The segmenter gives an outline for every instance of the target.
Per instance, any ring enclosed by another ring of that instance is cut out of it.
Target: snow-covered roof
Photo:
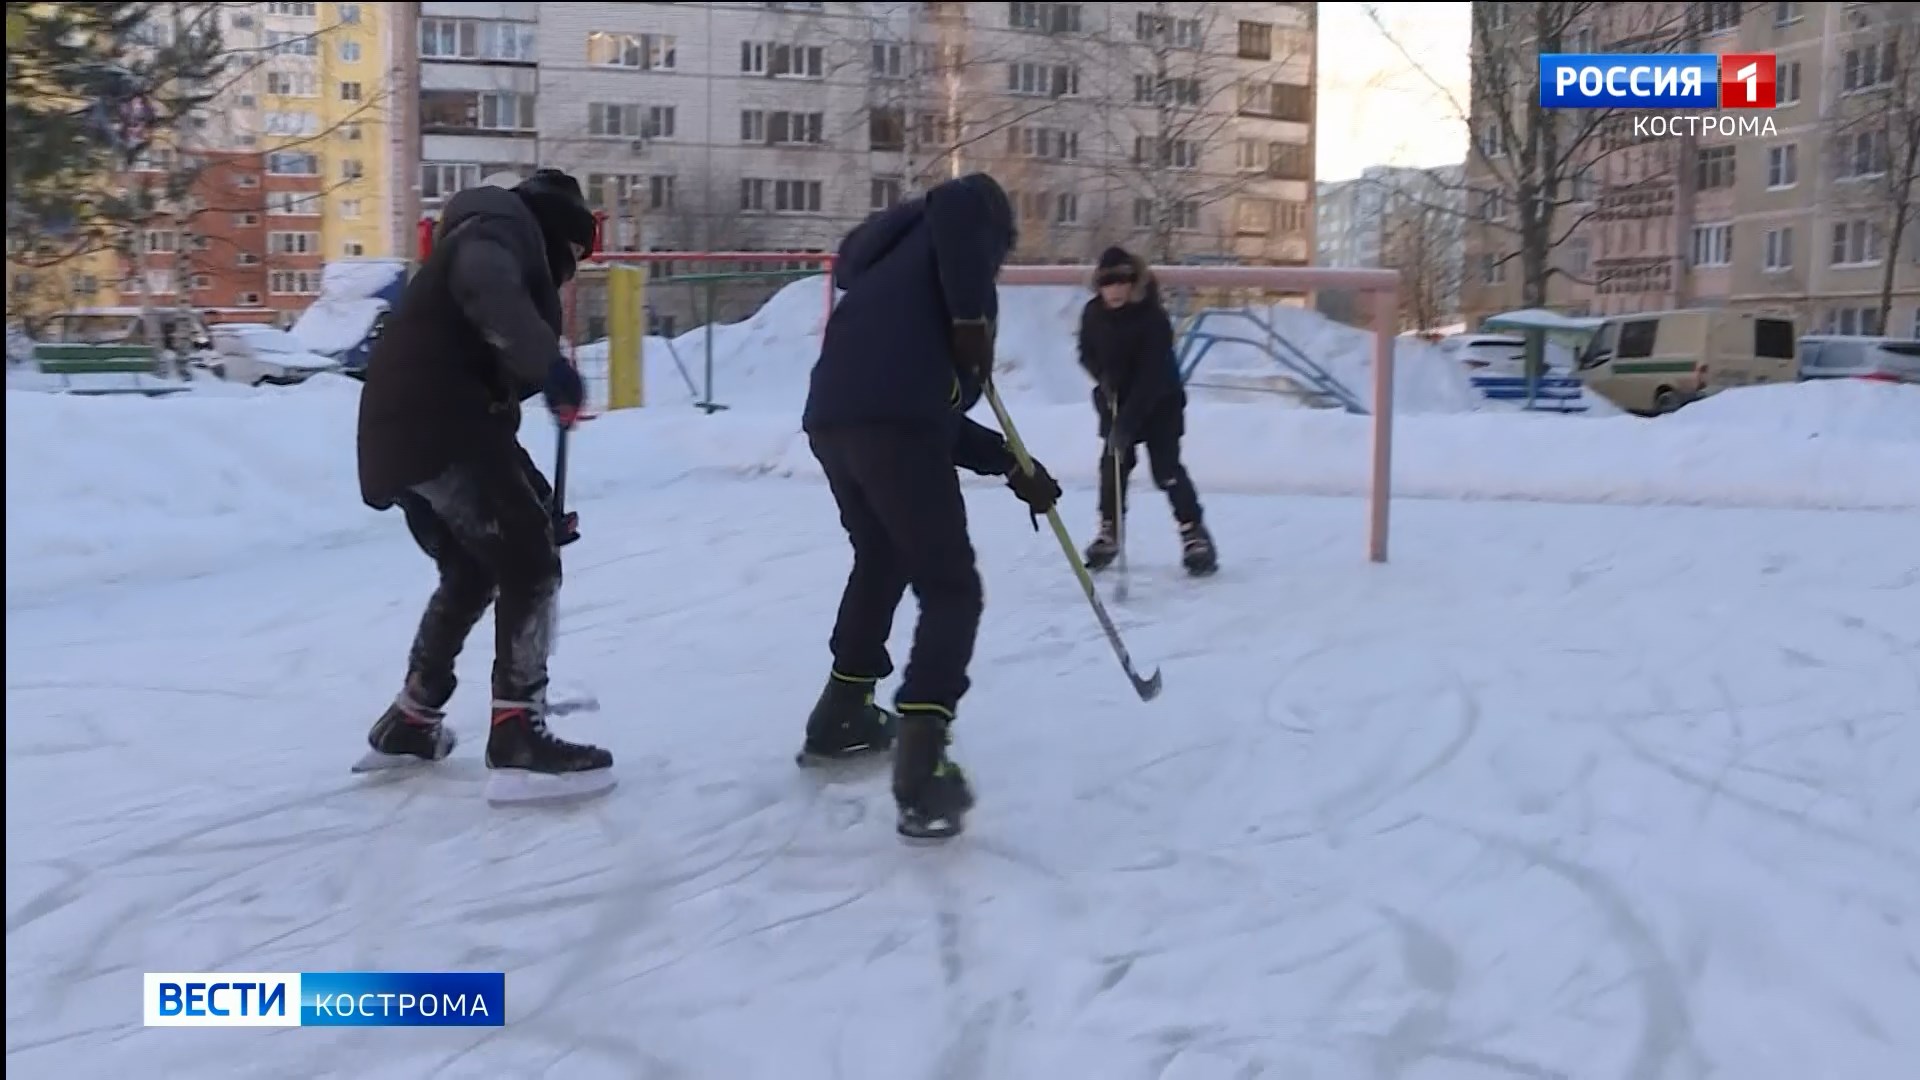
[[[1604,324],[1605,318],[1567,316],[1550,310],[1534,308],[1504,313],[1488,317],[1482,324],[1483,330],[1541,330],[1551,332],[1582,333],[1595,331]]]

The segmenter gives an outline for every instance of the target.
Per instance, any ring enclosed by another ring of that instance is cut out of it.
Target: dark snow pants
[[[904,712],[917,708],[952,715],[971,684],[967,675],[983,607],[983,592],[969,535],[965,504],[950,447],[935,433],[904,425],[847,426],[810,435],[810,445],[827,478],[855,555],[830,641],[835,670],[846,677],[880,679],[894,670],[887,648],[896,609],[910,586],[921,610],[896,703]]]
[[[1202,513],[1197,492],[1181,459],[1181,442],[1184,432],[1184,411],[1179,404],[1169,402],[1151,414],[1144,429],[1136,434],[1145,445],[1154,484],[1167,494],[1176,521],[1183,526],[1201,523]],[[1137,462],[1136,445],[1126,446],[1120,456],[1118,478],[1115,473],[1115,455],[1103,444],[1100,466],[1099,512],[1104,522],[1117,522],[1127,506],[1126,489]],[[1102,412],[1100,437],[1105,441],[1110,431],[1110,420]]]
[[[545,691],[553,612],[561,575],[548,502],[552,493],[523,450],[506,451],[457,462],[442,475],[408,490],[399,501],[412,536],[439,569],[439,585],[426,606],[409,657],[409,677],[425,704],[441,707],[456,688],[455,662],[471,630],[490,604],[495,605],[495,644],[491,694],[498,701],[532,701]]]

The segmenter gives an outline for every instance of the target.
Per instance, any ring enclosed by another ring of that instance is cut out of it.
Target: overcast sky
[[[1469,81],[1468,48],[1471,4],[1467,2],[1375,3],[1320,3],[1317,179],[1324,181],[1350,179],[1369,165],[1431,166],[1459,163],[1465,158],[1467,133],[1463,115]],[[1378,10],[1393,38],[1404,44],[1415,62],[1411,63],[1367,15],[1369,6]]]

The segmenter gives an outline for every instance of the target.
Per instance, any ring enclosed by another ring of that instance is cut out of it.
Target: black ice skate
[[[546,726],[544,701],[494,701],[486,758],[490,776],[487,798],[493,804],[515,804],[570,801],[604,793],[616,785],[611,752],[592,745],[571,743],[552,734]]]
[[[946,755],[949,738],[949,718],[931,711],[917,711],[903,708],[899,723],[899,740],[893,756],[893,790],[898,808],[897,833],[911,841],[941,841],[958,835],[964,830],[964,815],[974,806],[974,798],[961,767]]]
[[[404,689],[371,728],[368,735],[369,751],[351,768],[354,773],[368,773],[421,766],[443,760],[451,753],[458,739],[442,722],[445,715],[439,710],[421,704]]]
[[[1199,522],[1181,526],[1183,565],[1191,576],[1208,576],[1216,572],[1218,566],[1215,546],[1207,530]]]
[[[805,741],[796,759],[801,766],[827,765],[875,755],[891,748],[894,735],[894,716],[875,703],[875,680],[849,678],[834,672],[808,717]]]
[[[1114,522],[1102,520],[1096,538],[1087,547],[1084,554],[1084,563],[1089,571],[1098,571],[1104,569],[1115,561],[1118,554],[1117,528]]]

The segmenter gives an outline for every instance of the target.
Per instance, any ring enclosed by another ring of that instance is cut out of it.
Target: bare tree
[[[1539,57],[1548,54],[1591,52],[1676,53],[1695,46],[1709,19],[1738,21],[1743,12],[1766,6],[1664,2],[1616,4],[1587,0],[1535,0],[1505,3],[1475,2],[1471,17],[1471,103],[1459,101],[1422,65],[1418,44],[1402,41],[1387,27],[1376,5],[1369,5],[1370,18],[1403,58],[1449,99],[1471,133],[1464,210],[1494,240],[1496,264],[1518,263],[1524,306],[1547,305],[1551,280],[1575,275],[1553,258],[1553,251],[1596,215],[1635,214],[1634,205],[1645,201],[1671,203],[1674,185],[1681,176],[1673,159],[1686,147],[1670,142],[1655,144],[1632,135],[1634,114],[1623,109],[1546,109],[1540,104]]]
[[[1461,244],[1462,218],[1449,207],[1441,189],[1453,182],[1432,172],[1424,171],[1401,177],[1381,193],[1381,266],[1400,271],[1401,329],[1433,330],[1457,314],[1462,272]]]
[[[1916,187],[1920,182],[1920,11],[1910,2],[1849,6],[1841,61],[1833,75],[1838,85],[1823,127],[1827,130],[1826,155],[1835,181],[1825,188],[1833,208],[1848,212],[1850,220],[1834,222],[1834,251],[1850,248],[1839,261],[1866,262],[1877,253],[1881,268],[1874,324],[1878,332],[1886,334],[1900,256],[1914,223]],[[1819,253],[1821,237],[1815,237],[1815,251]]]
[[[1228,4],[1177,5],[1162,3],[1116,6],[1109,45],[1113,70],[1121,80],[1106,110],[1106,133],[1111,145],[1109,173],[1129,199],[1130,231],[1146,230],[1152,258],[1172,259],[1182,233],[1197,229],[1201,212],[1270,179],[1312,182],[1314,172],[1309,143],[1238,138],[1237,116],[1257,116],[1308,124],[1312,118],[1312,92],[1306,75],[1311,55],[1311,25],[1303,32],[1286,25],[1233,20]],[[1299,231],[1304,222],[1264,222],[1267,228],[1284,232]],[[1234,229],[1226,226],[1219,237],[1223,253]]]

